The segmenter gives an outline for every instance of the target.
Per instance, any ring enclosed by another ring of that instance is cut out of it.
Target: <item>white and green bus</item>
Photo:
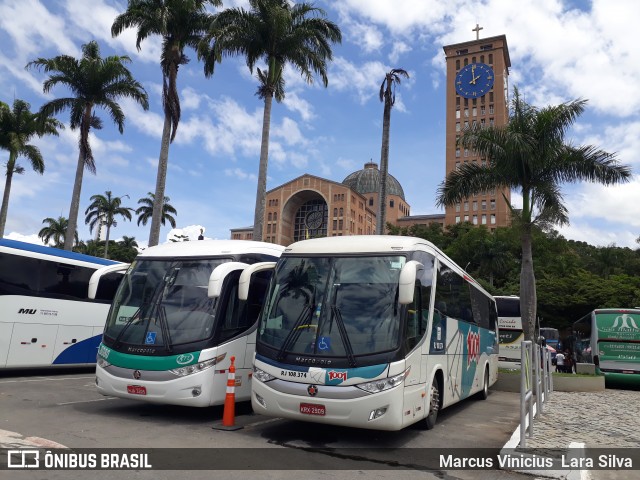
[[[499,337],[499,367],[507,369],[520,369],[521,361],[521,342],[525,340],[522,326],[522,322],[520,310],[520,298],[517,296],[495,296],[498,315]]]
[[[284,248],[276,244],[235,240],[213,240],[172,243],[149,248],[138,255],[123,278],[110,310],[99,349],[96,382],[98,391],[104,395],[157,403],[204,407],[224,403],[230,358],[236,356],[236,400],[248,400],[250,396],[251,365],[254,351],[256,324],[273,266]],[[239,283],[251,281],[251,286],[241,303],[238,298]],[[250,266],[252,271],[248,277],[241,274]]]
[[[498,378],[498,334],[495,301],[480,285],[431,243],[418,238],[367,235],[303,240],[287,247],[275,268],[258,326],[251,401],[255,412],[266,415],[322,423],[383,430],[398,430],[419,421],[428,429],[434,426],[439,410],[474,394],[486,399],[490,387]]]
[[[608,308],[610,309],[597,309],[591,312],[573,324],[575,340],[575,351],[578,363],[594,363],[599,371],[604,374],[607,382],[625,383],[631,385],[640,385],[640,309]]]

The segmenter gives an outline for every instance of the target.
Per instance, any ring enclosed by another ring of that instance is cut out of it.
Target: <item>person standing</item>
[[[565,371],[565,356],[562,352],[558,352],[556,356],[556,371],[562,373],[566,372]]]

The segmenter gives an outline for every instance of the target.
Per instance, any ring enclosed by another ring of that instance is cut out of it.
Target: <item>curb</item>
[[[531,470],[509,469],[503,469],[510,471],[540,477],[553,478],[563,480],[591,480],[592,478],[589,470]],[[511,437],[502,448],[500,454],[506,453],[505,450],[514,450],[518,447],[520,440],[520,433],[521,427],[519,424]],[[585,444],[580,442],[571,442],[568,446],[570,454],[570,458],[578,458],[582,456],[579,454],[585,450]],[[522,452],[521,456],[525,458],[533,458],[533,455]],[[533,414],[534,420],[537,412],[537,402],[533,406]],[[528,427],[528,418],[527,416],[525,428]]]

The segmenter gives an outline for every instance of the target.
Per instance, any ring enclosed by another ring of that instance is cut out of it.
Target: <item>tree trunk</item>
[[[70,208],[67,228],[64,241],[64,250],[72,251],[75,236],[75,233],[77,229],[77,222],[83,177],[83,175],[85,164],[82,151],[80,151],[78,159],[72,196]]]
[[[389,153],[390,131],[390,123],[391,103],[385,94],[385,100],[383,118],[383,128],[380,167],[380,171],[379,202],[377,215],[376,234],[383,235],[386,233],[386,220],[387,188],[388,165]]]
[[[259,169],[256,197],[254,219],[253,240],[258,241],[262,241],[264,215],[266,199],[266,186],[268,163],[269,137],[270,131],[270,120],[273,96],[269,94],[265,96],[261,147]]]
[[[105,247],[104,258],[106,259],[110,258],[108,256],[109,243],[110,235],[110,225],[106,224],[108,225],[105,225],[107,230],[106,231],[106,240]]]
[[[153,205],[153,210],[151,222],[149,241],[149,247],[158,245],[159,241],[161,222],[162,218],[163,202],[165,194],[166,177],[167,173],[171,128],[171,119],[168,113],[165,113],[165,119],[163,129],[161,145],[157,174],[155,194]]]
[[[0,209],[0,238],[4,237],[5,228],[8,210],[8,206],[11,187],[12,180],[12,176],[14,172],[16,155],[11,151],[9,160],[7,164],[6,177],[4,192],[3,196],[2,205]]]
[[[526,340],[536,341],[536,329],[537,301],[535,275],[534,274],[532,252],[532,236],[530,223],[525,223],[522,227],[521,237],[522,251],[522,258],[520,282],[520,298],[522,325],[524,334]]]

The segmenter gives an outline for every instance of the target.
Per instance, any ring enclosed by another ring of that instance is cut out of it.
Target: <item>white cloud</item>
[[[40,245],[45,245],[37,234],[24,235],[17,232],[12,232],[7,235],[6,234],[4,238]]]
[[[180,228],[176,228],[170,230],[166,237],[166,243],[170,243],[172,239],[178,241],[182,241],[182,239],[176,238],[180,235],[184,235],[188,236],[190,241],[197,241],[201,231],[202,230],[206,232],[206,230],[203,226],[199,225],[191,225]],[[205,235],[205,239],[210,239],[206,235]]]
[[[128,54],[131,58],[147,62],[160,63],[161,39],[157,36],[152,36],[142,42],[140,52],[136,47],[137,29],[128,29],[124,31],[117,37],[113,38],[111,34],[111,27],[117,15],[124,13],[125,4],[122,4],[123,10],[118,10],[107,4],[102,0],[93,0],[89,3],[85,0],[65,0],[65,6],[68,20],[73,23],[73,28],[79,31],[85,39],[83,43],[94,38],[102,44],[107,44],[119,51],[119,55]],[[124,48],[124,52],[119,50]]]
[[[412,50],[411,46],[406,43],[401,41],[394,42],[392,51],[389,55],[390,62],[394,63],[398,62],[399,58],[404,54]]]
[[[306,100],[300,97],[297,91],[286,92],[285,100],[283,101],[283,105],[288,109],[295,112],[299,113],[302,119],[307,122],[313,119],[315,116],[313,112],[314,110],[312,105]]]
[[[377,61],[367,62],[359,66],[349,61],[343,57],[337,57],[332,64],[330,75],[332,87],[339,91],[348,91],[355,90],[357,96],[362,105],[372,98],[376,98],[378,95],[380,84],[382,80],[390,69],[381,62]]]
[[[630,183],[608,187],[598,184],[581,184],[580,190],[571,196],[567,196],[567,203],[570,213],[570,218],[580,219],[599,218],[633,227],[640,232],[640,177],[635,176]]]
[[[209,99],[210,98],[206,95],[199,94],[196,90],[191,87],[185,87],[181,92],[181,106],[183,110],[197,110],[203,100]]]
[[[257,181],[257,176],[251,173],[247,173],[243,170],[239,168],[232,169],[225,169],[224,172],[226,176],[228,176],[243,180]]]
[[[57,51],[70,55],[77,55],[80,51],[71,38],[75,32],[67,27],[64,18],[51,13],[39,0],[8,0],[0,4],[0,28],[10,35],[14,43],[15,54],[18,59],[27,59],[41,50],[43,46],[53,47]]]
[[[348,33],[347,38],[351,41],[356,44],[366,52],[369,53],[379,50],[383,45],[383,36],[379,29],[373,25],[358,22],[347,24]]]

